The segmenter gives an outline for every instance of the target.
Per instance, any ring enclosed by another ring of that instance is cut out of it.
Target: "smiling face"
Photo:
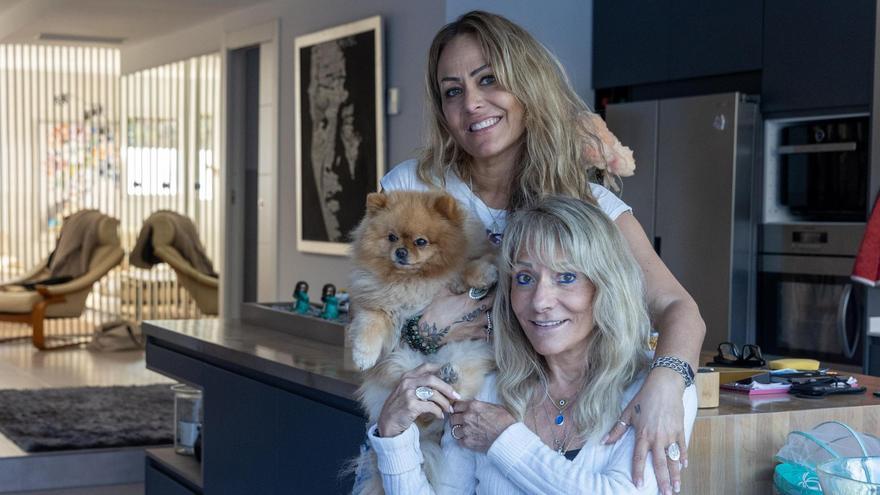
[[[582,354],[586,352],[588,339],[594,327],[593,306],[595,287],[583,274],[571,272],[558,272],[540,263],[527,253],[523,253],[516,262],[511,274],[510,300],[512,309],[526,336],[537,353],[545,357]]]
[[[500,85],[491,66],[487,62],[476,36],[469,34],[461,34],[452,39],[444,48],[438,60],[437,74],[442,103],[442,110],[451,135],[462,149],[471,156],[476,164],[484,161],[503,160],[513,163],[520,147],[525,130],[524,121],[524,109],[515,96]]]

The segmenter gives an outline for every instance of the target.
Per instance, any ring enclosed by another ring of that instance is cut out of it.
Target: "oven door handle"
[[[838,330],[843,346],[843,352],[846,358],[850,359],[854,357],[860,338],[859,334],[855,335],[852,346],[850,348],[846,325],[846,318],[849,302],[851,296],[852,288],[852,284],[846,284],[841,295],[837,315],[837,324]]]

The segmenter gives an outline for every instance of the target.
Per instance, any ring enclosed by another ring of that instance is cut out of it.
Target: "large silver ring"
[[[469,298],[473,300],[481,300],[486,297],[490,290],[490,288],[470,288],[468,292]]]
[[[425,386],[420,386],[415,389],[415,394],[418,399],[422,401],[427,401],[431,399],[434,395],[434,391],[432,388]]]
[[[673,461],[678,461],[680,458],[680,454],[681,454],[679,446],[677,442],[673,442],[667,446],[665,450],[666,450],[666,454],[669,459]]]
[[[456,424],[452,426],[451,434],[454,439],[459,440],[460,440],[464,437],[456,435],[456,429],[461,427],[464,425],[460,424]]]

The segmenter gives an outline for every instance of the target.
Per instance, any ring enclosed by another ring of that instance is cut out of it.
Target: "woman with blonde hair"
[[[641,482],[648,452],[653,453],[653,468],[663,492],[679,491],[681,466],[687,467],[681,396],[691,382],[706,328],[694,301],[661,261],[629,207],[597,181],[613,188],[617,177],[631,174],[634,167],[631,151],[622,146],[573,90],[561,65],[552,54],[521,27],[500,16],[474,10],[438,31],[429,51],[426,80],[430,109],[428,144],[421,158],[396,165],[382,180],[383,190],[422,190],[443,188],[483,221],[489,241],[498,244],[503,239],[507,213],[531,206],[548,195],[570,196],[597,205],[618,227],[645,279],[648,308],[652,323],[660,332],[655,359],[641,389],[633,397],[608,433],[607,442],[617,441],[632,427],[637,439],[632,461],[634,482]],[[467,295],[438,294],[407,341],[427,343],[423,348],[436,348],[448,341],[486,337],[487,318],[464,318],[488,303],[483,294],[471,292]]]
[[[497,295],[493,312],[497,374],[489,377],[477,400],[456,402],[453,388],[438,379],[429,365],[410,372],[388,399],[377,424],[371,428],[370,440],[377,454],[386,493],[568,493],[615,494],[632,493],[657,493],[659,486],[650,470],[640,487],[632,482],[630,461],[636,444],[635,433],[629,429],[618,443],[604,445],[600,438],[641,386],[650,364],[647,345],[650,327],[641,274],[617,228],[598,207],[570,197],[549,197],[511,215],[501,247]],[[418,432],[412,421],[420,414],[443,413],[451,404],[454,408],[442,441],[445,463],[432,488],[421,470]],[[685,413],[682,426],[689,438],[696,412],[696,387],[688,386],[680,403]],[[428,400],[413,400],[411,387],[430,387],[433,392]]]

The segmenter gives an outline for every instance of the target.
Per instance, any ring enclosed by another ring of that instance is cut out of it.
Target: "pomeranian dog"
[[[354,363],[364,372],[358,396],[371,422],[376,422],[385,400],[404,374],[426,362],[443,364],[439,376],[452,385],[464,399],[473,398],[481,388],[485,377],[495,366],[493,350],[488,340],[471,340],[448,343],[438,349],[431,347],[416,350],[406,342],[401,343],[402,327],[422,313],[434,297],[445,287],[459,294],[471,288],[487,289],[497,281],[497,270],[492,262],[494,253],[479,220],[474,218],[449,194],[437,192],[396,191],[368,194],[366,215],[353,233],[353,270],[350,289],[352,319],[347,333]],[[421,449],[425,459],[424,467],[429,481],[436,479],[442,460],[440,445],[444,422],[431,416],[418,418]],[[365,484],[355,489],[358,494],[384,494],[374,454],[368,450],[356,460],[360,471],[366,468],[372,471]],[[488,311],[491,302],[487,301],[480,312]],[[478,313],[461,317],[475,319]]]

